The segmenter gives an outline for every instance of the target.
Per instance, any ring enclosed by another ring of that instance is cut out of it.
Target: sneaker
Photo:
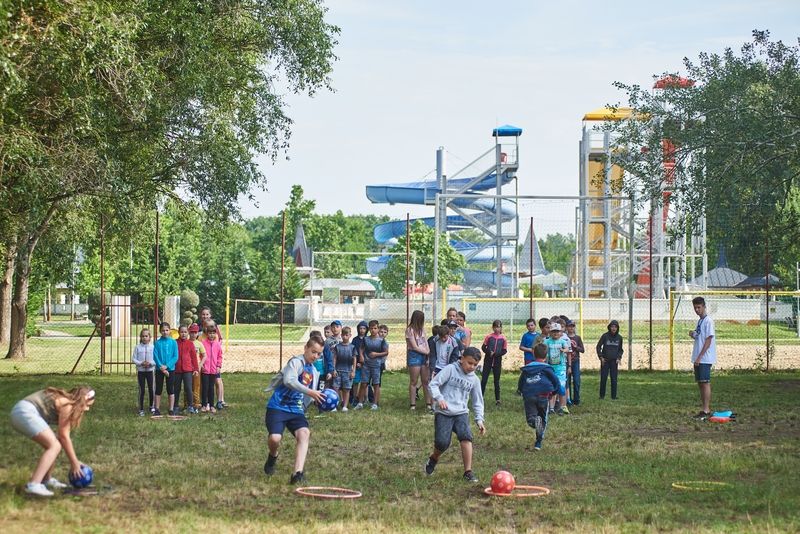
[[[535,430],[537,438],[537,443],[541,443],[541,437],[544,432],[544,417],[536,416],[534,421],[535,425]]]
[[[156,408],[155,410],[155,408],[151,406],[149,409],[149,410],[151,414],[151,415],[155,415]]]
[[[176,410],[168,410],[168,415],[171,416],[177,415]]]
[[[567,415],[571,414],[570,413],[569,409],[565,406],[559,411],[563,414]]]
[[[139,410],[138,414],[141,418],[142,417],[145,415],[145,411],[143,410]]]
[[[536,451],[540,451],[542,447],[542,441],[541,439],[537,439],[535,442],[534,449]]]
[[[160,416],[161,414],[160,410],[156,408],[150,413],[155,416]]]
[[[193,406],[192,406],[188,408],[187,411],[190,414],[197,414],[198,412],[198,410]]]
[[[226,408],[228,408],[229,405],[224,401],[220,401],[219,403],[223,409]]]
[[[471,470],[464,472],[463,477],[465,481],[473,483],[478,483],[479,481],[475,474],[474,474],[472,470]]]
[[[553,414],[555,413],[555,409],[553,408],[549,408],[548,412],[549,414]]]
[[[433,406],[429,404],[430,405],[426,405],[427,410],[429,414],[433,414],[434,412]]]
[[[52,477],[45,482],[46,487],[52,490],[62,490],[68,487],[68,485],[59,481],[56,478]]]
[[[354,409],[356,410],[360,410],[364,408],[363,403],[359,402],[357,404]]]
[[[216,413],[217,411],[213,406],[208,409],[208,411],[211,413]]]
[[[215,406],[217,410],[222,410],[225,406],[222,401],[218,401]]]
[[[306,481],[304,474],[302,471],[296,471],[291,477],[289,483],[292,484],[296,484],[305,483]]]
[[[416,405],[412,404],[409,409],[412,411],[415,411],[416,409]]]
[[[500,400],[496,400],[495,404],[496,406],[500,406],[501,405],[501,401]]]
[[[348,412],[349,410],[347,406],[345,406],[340,410],[343,412]]]
[[[377,411],[379,408],[380,407],[376,404],[372,404],[371,409],[373,411]]]
[[[268,454],[268,457],[264,465],[264,473],[268,476],[274,475],[275,470],[275,465],[277,460],[277,456],[274,457]]]
[[[709,417],[712,414],[709,412],[700,411],[692,417],[695,419],[700,420],[704,420]]]
[[[425,465],[425,471],[428,476],[432,475],[438,462],[439,461],[435,460],[431,457],[429,457],[429,458]]]
[[[32,495],[43,497],[50,497],[54,495],[53,491],[48,490],[44,484],[40,483],[28,483],[25,488],[25,492]]]

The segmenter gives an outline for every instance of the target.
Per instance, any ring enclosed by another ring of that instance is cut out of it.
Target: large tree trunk
[[[13,274],[14,274],[16,251],[16,243],[13,239],[9,239],[6,248],[2,266],[2,279],[0,279],[0,345],[5,345],[9,343],[11,327],[11,309]]]
[[[54,203],[49,208],[43,219],[32,233],[24,233],[18,237],[14,285],[14,292],[11,303],[11,328],[8,352],[5,358],[12,359],[20,359],[25,357],[25,353],[28,294],[32,257],[38,241],[47,229],[51,220],[57,209],[58,204]]]

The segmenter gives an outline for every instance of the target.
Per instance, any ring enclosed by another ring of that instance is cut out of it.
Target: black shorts
[[[309,424],[304,414],[298,414],[275,409],[267,408],[265,416],[265,424],[269,434],[282,434],[286,428],[294,435],[296,431],[301,428],[308,428]]]

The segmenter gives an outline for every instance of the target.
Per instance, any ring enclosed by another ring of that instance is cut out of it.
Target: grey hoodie
[[[430,382],[430,388],[435,404],[435,411],[444,415],[452,416],[469,413],[467,402],[471,394],[475,421],[479,422],[484,420],[484,403],[480,385],[480,381],[473,371],[467,375],[463,370],[459,362],[454,362],[444,367]],[[448,406],[447,410],[439,409],[438,400],[445,400]]]

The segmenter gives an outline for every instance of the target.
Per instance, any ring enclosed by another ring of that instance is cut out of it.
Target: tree
[[[796,220],[785,216],[787,207],[798,185],[800,164],[800,47],[770,41],[767,31],[753,31],[753,42],[743,45],[739,54],[729,48],[722,54],[701,53],[696,62],[684,58],[687,79],[671,72],[658,77],[660,91],[619,83],[614,84],[626,92],[634,113],[632,119],[608,124],[608,128],[618,137],[611,159],[629,172],[624,188],[641,202],[653,199],[657,205],[667,198],[679,216],[674,231],[679,234],[706,217],[710,241],[747,243],[750,255],[763,265],[763,259],[752,253],[753,248],[763,250],[769,238],[788,237],[795,244],[800,237]]]
[[[152,209],[156,199],[183,190],[195,196],[212,218],[223,219],[237,212],[237,198],[266,183],[253,158],[264,153],[274,158],[287,147],[291,124],[281,94],[285,91],[312,93],[328,86],[337,29],[324,21],[325,10],[317,0],[246,0],[234,3],[208,3],[177,0],[166,5],[143,0],[14,1],[7,2],[0,23],[0,141],[4,151],[0,173],[0,219],[8,229],[3,248],[15,252],[9,357],[24,357],[26,312],[32,261],[39,240],[48,232],[55,217],[86,197],[100,199],[94,207],[123,214],[138,208]]]
[[[411,228],[409,248],[416,256],[416,272],[410,272],[415,287],[423,287],[433,282],[435,231],[420,221],[416,221]],[[466,261],[449,243],[443,234],[439,239],[438,284],[443,287],[458,283],[462,277],[461,270],[466,267]],[[404,256],[393,256],[385,267],[378,275],[384,291],[396,294],[403,294],[406,288],[406,260]],[[407,250],[404,240],[393,247],[390,251],[394,253],[403,253]]]
[[[559,271],[563,274],[567,273],[572,262],[575,249],[575,237],[571,234],[565,235],[558,233],[554,234],[548,234],[544,239],[540,238],[538,244],[541,252],[545,267],[549,270]]]

